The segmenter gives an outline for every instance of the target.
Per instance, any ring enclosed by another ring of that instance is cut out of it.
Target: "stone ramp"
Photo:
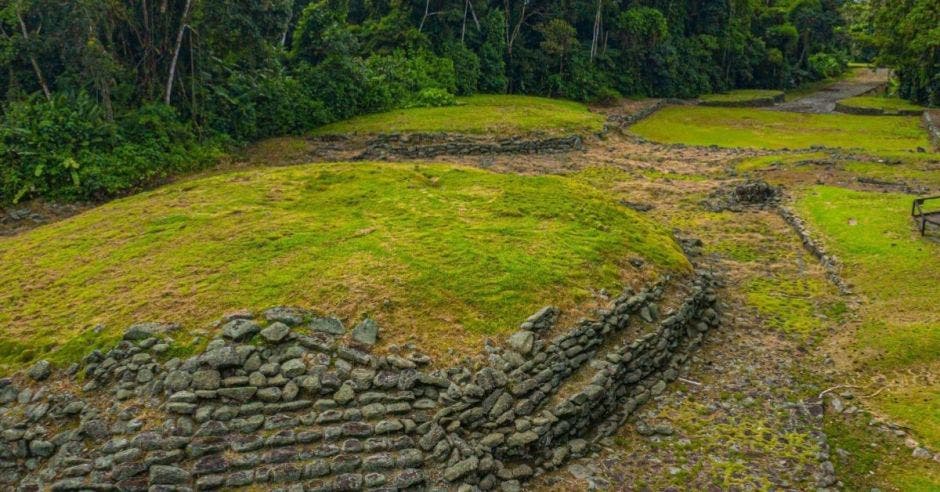
[[[822,114],[835,112],[837,101],[851,97],[863,95],[879,89],[887,84],[890,73],[889,69],[877,69],[875,70],[862,70],[860,74],[848,80],[837,82],[818,91],[801,98],[775,106],[771,109],[781,111]]]

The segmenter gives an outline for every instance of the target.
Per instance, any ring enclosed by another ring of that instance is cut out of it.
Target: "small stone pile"
[[[502,347],[487,346],[487,363],[473,372],[466,366],[432,370],[429,357],[408,346],[380,355],[371,350],[379,337],[378,325],[367,319],[348,331],[337,318],[316,316],[298,308],[274,307],[257,316],[245,311],[228,315],[219,322],[219,335],[200,353],[187,358],[169,357],[178,325],[152,323],[130,326],[121,342],[108,351],[93,351],[79,364],[60,372],[42,360],[24,373],[0,381],[0,488],[23,490],[208,490],[253,487],[276,490],[329,491],[378,490],[518,490],[524,480],[585,454],[594,440],[614,432],[638,405],[664,390],[688,355],[718,321],[712,276],[703,273],[689,286],[689,296],[679,308],[663,314],[655,301],[663,295],[663,283],[637,294],[624,293],[594,320],[584,320],[549,341],[541,338],[557,324],[559,310],[549,306],[532,315]],[[588,382],[566,397],[560,397],[573,375],[594,370]],[[643,333],[626,344],[622,334]]]
[[[747,180],[747,181],[720,188],[712,193],[702,204],[705,209],[715,212],[727,210],[739,212],[749,208],[774,208],[779,204],[783,195],[781,187],[771,185],[762,180]]]

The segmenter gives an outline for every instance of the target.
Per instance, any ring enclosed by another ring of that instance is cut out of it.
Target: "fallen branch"
[[[876,392],[870,395],[864,396],[865,399],[872,398],[876,396],[886,389],[887,387],[888,386],[884,386],[880,388],[876,391]]]
[[[863,389],[862,387],[853,385],[839,385],[832,387],[825,390],[818,395],[820,399],[826,394],[834,390],[842,388],[846,388]]]
[[[678,378],[679,381],[697,386],[703,386],[703,383],[698,382],[683,378]]]

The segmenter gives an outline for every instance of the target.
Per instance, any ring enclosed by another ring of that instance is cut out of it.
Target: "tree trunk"
[[[461,33],[461,44],[464,44],[466,29],[467,17],[469,6],[469,0],[465,0],[465,7],[463,15]]]
[[[287,16],[280,40],[280,45],[282,48],[286,47],[287,38],[290,28],[291,21],[293,20],[293,4],[289,9],[288,16]]]
[[[597,6],[595,19],[593,33],[590,56],[590,59],[593,63],[593,60],[597,54],[598,49],[598,45],[601,28],[601,20],[602,0],[597,0]]]
[[[510,35],[507,47],[507,52],[510,58],[512,57],[512,50],[514,42],[518,35],[521,30],[521,27],[524,22],[527,4],[529,2],[524,2],[522,8],[519,19],[515,26],[511,35]]]
[[[422,32],[424,24],[429,14],[429,6],[430,0],[426,0],[423,16],[419,26],[419,32]]]
[[[175,47],[169,71],[164,101],[166,105],[170,105],[178,60],[185,32],[188,27],[189,14],[192,0],[187,0],[184,9],[181,20],[180,28],[177,35]]]
[[[51,102],[51,92],[45,79],[41,69],[34,55],[31,53],[28,55],[38,81],[47,100]],[[21,27],[22,35],[28,46],[30,40],[27,27],[20,13],[17,11],[17,18]]]

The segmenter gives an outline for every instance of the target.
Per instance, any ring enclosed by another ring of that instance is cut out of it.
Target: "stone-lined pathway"
[[[861,69],[858,74],[847,80],[837,82],[801,98],[775,106],[771,109],[782,111],[823,114],[824,113],[834,113],[837,101],[848,98],[863,95],[887,84],[890,74],[890,70],[881,68],[875,70]]]

